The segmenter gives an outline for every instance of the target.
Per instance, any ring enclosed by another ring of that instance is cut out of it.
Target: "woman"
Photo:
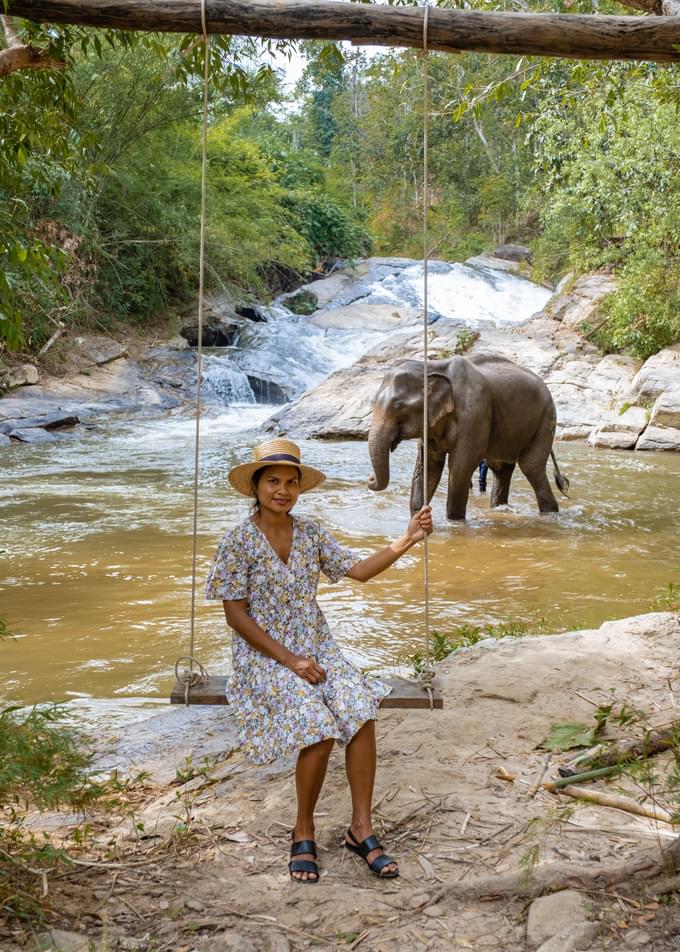
[[[384,685],[366,679],[341,655],[315,598],[320,570],[333,583],[345,575],[362,583],[382,572],[433,529],[429,506],[412,517],[405,534],[386,548],[360,561],[316,521],[290,514],[300,494],[315,488],[325,479],[325,474],[301,462],[298,445],[278,438],[255,447],[253,462],[237,466],[229,474],[229,482],[241,494],[255,499],[251,516],[224,536],[215,555],[207,583],[208,598],[222,599],[227,621],[237,635],[233,640],[233,676],[227,692],[235,708],[243,752],[250,763],[264,764],[297,750],[296,772],[297,814],[288,872],[296,882],[318,882],[313,813],[323,783],[330,753],[336,739],[346,745],[346,767],[352,801],[352,818],[343,844],[364,859],[372,872],[384,879],[398,877],[397,863],[385,855],[373,832],[371,813],[376,761],[374,721],[380,701],[390,690]]]

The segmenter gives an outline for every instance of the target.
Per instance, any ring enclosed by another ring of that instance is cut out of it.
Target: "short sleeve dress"
[[[315,686],[252,647],[235,632],[233,639],[233,676],[227,686],[227,698],[234,705],[243,753],[252,764],[262,765],[330,737],[347,744],[366,721],[375,719],[380,700],[389,693],[389,687],[373,679],[367,679],[345,658],[330,632],[316,598],[320,571],[332,582],[340,580],[359,559],[350,550],[339,545],[332,535],[313,519],[294,517],[289,561],[285,564],[250,517],[223,536],[208,573],[207,598],[223,600],[248,600],[248,613],[266,632],[295,654],[313,658],[326,670],[326,680]]]

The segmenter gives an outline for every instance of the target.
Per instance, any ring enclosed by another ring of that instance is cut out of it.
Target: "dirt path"
[[[677,718],[680,692],[676,663],[680,642],[680,624],[674,615],[657,613],[605,624],[598,630],[539,637],[514,638],[458,652],[440,666],[446,708],[441,712],[382,712],[378,724],[380,758],[375,817],[386,847],[400,862],[402,878],[388,884],[371,877],[361,861],[337,848],[350,815],[342,753],[335,750],[319,805],[317,831],[322,873],[318,886],[291,884],[285,868],[296,799],[290,765],[252,769],[235,750],[216,757],[206,772],[180,784],[147,787],[132,821],[107,818],[97,831],[99,858],[50,884],[54,907],[53,925],[100,942],[103,949],[284,951],[315,945],[326,948],[518,950],[528,948],[526,937],[527,897],[458,899],[449,884],[541,870],[551,863],[575,870],[604,869],[674,838],[670,825],[540,791],[533,798],[528,794],[547,756],[538,748],[554,722],[592,723],[596,706],[613,698],[652,713],[652,727]],[[633,884],[589,891],[587,917],[599,925],[599,936],[583,949],[680,949],[679,905],[660,903]],[[651,802],[659,792],[619,780],[638,801]]]

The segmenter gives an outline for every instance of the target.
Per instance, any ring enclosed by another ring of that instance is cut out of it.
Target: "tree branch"
[[[486,53],[542,55],[576,59],[643,60],[680,63],[680,16],[603,16],[599,15],[507,13],[430,7],[428,21],[428,48],[446,52],[469,50]],[[423,48],[423,7],[338,2],[330,0],[207,0],[207,24],[209,32],[274,38],[342,40],[384,46]],[[11,14],[39,22],[69,23],[117,29],[201,33],[200,4],[194,0],[46,0],[9,0],[8,7]],[[680,0],[630,0],[630,2],[671,4],[675,7]]]
[[[6,39],[6,48],[0,51],[0,78],[21,69],[58,69],[64,67],[64,63],[54,58],[44,50],[23,44],[15,27],[13,17],[2,15],[0,19]]]

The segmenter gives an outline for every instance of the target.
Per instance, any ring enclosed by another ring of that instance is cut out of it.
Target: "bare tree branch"
[[[64,63],[56,59],[41,49],[22,43],[12,17],[4,15],[0,17],[6,41],[6,48],[0,51],[0,78],[21,69],[58,69],[64,67]]]
[[[578,59],[639,60],[680,63],[680,18],[673,16],[617,16],[568,14],[484,12],[431,6],[428,19],[428,48],[448,52],[471,50],[486,53],[543,55]],[[206,0],[207,24],[209,32],[274,38],[346,40],[361,44],[422,48],[424,19],[423,7],[338,2],[334,0],[212,0]],[[39,22],[59,22],[127,30],[143,30],[173,32],[201,32],[200,5],[196,0],[8,0],[9,13]],[[680,0],[631,0],[676,6]]]

